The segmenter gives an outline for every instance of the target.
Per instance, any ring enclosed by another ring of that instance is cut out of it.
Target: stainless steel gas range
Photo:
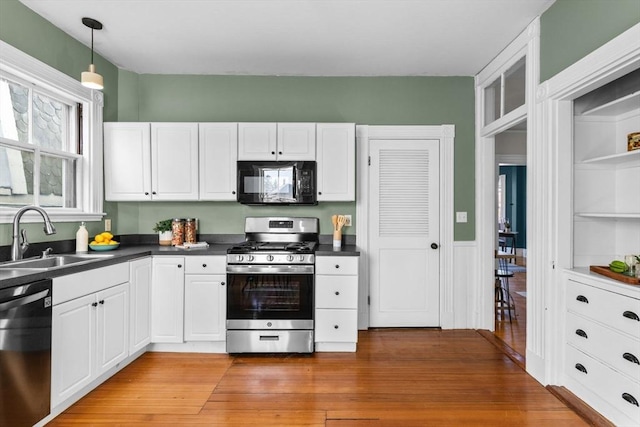
[[[319,222],[317,218],[295,217],[247,217],[245,221],[245,241],[230,248],[227,255],[227,353],[311,353],[314,349],[314,318],[315,251],[318,244]]]

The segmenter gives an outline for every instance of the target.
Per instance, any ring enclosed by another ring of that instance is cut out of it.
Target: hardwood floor
[[[510,322],[506,311],[503,317],[501,314],[496,321],[495,330],[495,335],[510,347],[524,359],[526,355],[526,297],[517,292],[522,292],[526,293],[526,272],[516,272],[513,277],[509,279],[510,291],[516,308],[514,317],[512,313],[512,321]]]
[[[51,422],[51,426],[80,425],[166,425],[177,426],[201,424],[211,426],[324,426],[328,427],[429,426],[487,425],[496,426],[582,426],[586,423],[476,331],[466,330],[410,329],[377,329],[360,332],[358,353],[316,353],[312,355],[251,355],[239,356],[208,354],[148,353],[124,369]]]

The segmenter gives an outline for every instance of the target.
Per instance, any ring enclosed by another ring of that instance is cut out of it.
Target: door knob
[[[431,246],[431,248],[435,250],[435,249],[439,249],[437,248],[439,247],[437,243],[432,243]]]

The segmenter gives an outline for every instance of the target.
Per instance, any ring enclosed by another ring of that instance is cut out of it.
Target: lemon
[[[106,232],[106,231],[100,234],[105,238],[106,241],[110,241],[113,237],[113,236],[110,232]]]
[[[104,240],[104,236],[101,235],[103,234],[99,234],[95,236],[94,240],[98,243],[102,243]]]
[[[98,242],[94,240],[89,243],[91,245],[96,245],[97,243]]]
[[[116,241],[111,240],[107,243],[110,245],[116,245],[119,243]]]

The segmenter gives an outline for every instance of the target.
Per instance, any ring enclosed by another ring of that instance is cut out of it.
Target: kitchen
[[[456,127],[455,187],[455,211],[468,211],[470,220],[466,223],[455,223],[455,240],[460,246],[472,241],[482,226],[474,220],[474,171],[473,77],[372,77],[300,78],[293,77],[191,76],[142,74],[121,70],[99,57],[96,62],[98,70],[105,76],[105,121],[217,121],[278,122],[285,115],[287,121],[350,122],[373,124],[427,124],[453,123]],[[255,214],[257,208],[237,205],[233,202],[217,202],[213,205],[194,202],[106,202],[104,208],[118,235],[149,234],[156,221],[188,210],[189,215],[203,219],[215,215],[215,221],[202,222],[205,233],[243,235],[243,218]],[[80,71],[87,67],[87,46],[78,47],[77,58],[63,64],[57,59],[55,45],[64,43],[67,36],[59,33],[19,3],[4,2],[2,8],[17,19],[3,18],[1,38],[48,62],[53,63],[77,79]],[[311,207],[295,207],[295,215],[319,217],[325,227],[330,226],[330,216],[336,212],[353,215],[356,228],[359,222],[354,202],[334,202]],[[73,239],[78,223],[56,223],[58,235],[51,240]],[[549,12],[547,24],[552,25],[552,18],[562,19],[572,3],[558,2],[557,7]],[[41,36],[33,40],[18,36],[17,20]],[[2,225],[2,245],[10,245],[10,227]],[[40,225],[33,225],[28,231],[31,239],[41,239]],[[281,210],[267,208],[258,210],[260,215],[279,215]],[[102,224],[89,222],[91,234],[102,231]],[[563,67],[561,61],[558,69],[547,68],[543,81]],[[53,40],[44,52],[36,40]],[[236,94],[245,94],[249,86],[254,93],[248,98],[237,98]],[[598,46],[585,41],[588,52]],[[475,327],[470,319],[461,327]],[[543,26],[542,35],[553,33],[553,29],[545,31]],[[553,48],[546,44],[547,53],[553,53]],[[465,285],[457,289],[464,295]],[[580,57],[565,61],[565,66]],[[380,111],[381,105],[393,106]],[[96,32],[96,44],[100,39],[100,33]],[[302,101],[297,94],[305,94]],[[306,108],[297,108],[300,102]],[[253,101],[240,103],[241,99]],[[198,82],[207,83],[204,88]],[[82,33],[85,41],[88,34]]]

